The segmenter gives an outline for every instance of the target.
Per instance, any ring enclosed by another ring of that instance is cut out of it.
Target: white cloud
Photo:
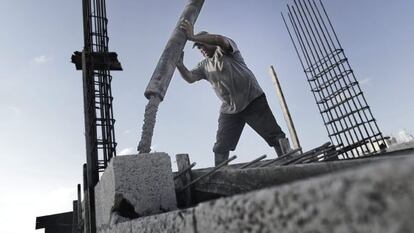
[[[119,155],[126,155],[137,154],[137,152],[135,148],[130,147],[128,148],[124,148],[126,149],[120,150],[122,151],[117,154]]]
[[[414,140],[414,137],[409,133],[404,130],[401,130],[398,132],[397,141],[401,143],[409,142]]]
[[[37,64],[45,64],[52,60],[52,58],[45,55],[41,55],[36,57],[32,60]]]
[[[12,112],[14,112],[12,113],[16,116],[19,116],[21,113],[21,109],[15,106],[8,106],[8,109]]]
[[[362,79],[359,81],[360,85],[370,85],[372,81],[372,79],[370,78],[366,78]]]

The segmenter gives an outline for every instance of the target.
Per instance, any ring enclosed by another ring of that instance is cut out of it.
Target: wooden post
[[[74,200],[73,203],[72,220],[72,233],[78,233],[78,217],[77,215],[78,211],[77,207],[78,208],[77,200]]]
[[[283,112],[284,118],[287,124],[293,145],[293,149],[296,149],[301,148],[293,122],[286,102],[281,88],[280,84],[273,66],[270,66],[269,72],[272,78],[274,87],[275,87],[276,93],[278,97],[282,112]]]
[[[86,233],[90,233],[90,226],[91,226],[90,222],[90,218],[89,197],[88,181],[87,177],[88,175],[87,168],[87,164],[84,164],[83,167],[83,183],[84,201],[84,206],[83,225],[83,232]]]
[[[77,219],[78,223],[77,230],[78,228],[78,233],[83,233],[83,226],[82,209],[82,205],[81,192],[82,192],[81,188],[81,184],[78,184],[77,187],[77,205],[78,205],[77,209],[78,213],[77,212],[78,221]]]
[[[95,207],[94,192],[94,186],[98,183],[99,179],[98,168],[98,153],[96,145],[97,138],[96,129],[94,121],[96,117],[95,106],[89,103],[94,103],[93,97],[94,95],[89,93],[94,90],[93,85],[94,87],[93,71],[88,64],[86,53],[85,49],[82,54],[83,83],[84,97],[84,111],[85,127],[86,161],[86,176],[87,182],[84,186],[87,190],[87,195],[88,199],[86,199],[85,206],[88,210],[88,221],[84,222],[89,224],[87,233],[96,233]]]
[[[192,197],[192,188],[189,188],[184,191],[178,194],[177,198],[178,206],[178,207],[183,208],[191,206],[193,202]],[[176,157],[178,172],[179,172],[185,169],[190,166],[189,154],[177,154]],[[184,187],[186,185],[191,182],[192,178],[191,172],[191,168],[190,170],[181,175],[176,181],[180,183],[180,187]]]

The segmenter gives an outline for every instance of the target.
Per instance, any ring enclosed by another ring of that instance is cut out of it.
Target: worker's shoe
[[[277,155],[277,157],[281,157],[283,154],[283,152],[280,146],[281,145],[276,145],[275,144],[274,149]]]
[[[229,159],[229,152],[225,152],[227,153],[215,153],[215,166],[217,166],[225,161]]]
[[[288,153],[292,150],[290,146],[290,144],[288,138],[285,137],[279,138],[277,144],[273,146],[276,152],[278,157],[280,157]]]

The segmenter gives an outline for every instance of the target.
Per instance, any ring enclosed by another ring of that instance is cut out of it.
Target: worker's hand
[[[184,65],[183,62],[184,55],[184,51],[183,50],[177,62],[177,66],[183,66]]]
[[[185,33],[187,37],[188,40],[193,40],[194,36],[194,32],[193,25],[187,20],[183,20],[180,25],[180,29],[182,29]]]

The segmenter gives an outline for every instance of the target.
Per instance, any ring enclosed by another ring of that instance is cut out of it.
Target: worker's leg
[[[214,146],[213,150],[215,154],[215,164],[216,166],[229,158],[229,151],[234,151],[238,142],[245,123],[241,117],[237,114],[226,114],[220,113],[218,121],[218,128],[216,138],[216,142]]]
[[[270,146],[274,147],[277,154],[279,157],[283,154],[279,143],[279,139],[287,137],[285,134],[277,123],[275,119],[267,102],[265,95],[262,95],[251,102],[242,113],[244,119]]]

